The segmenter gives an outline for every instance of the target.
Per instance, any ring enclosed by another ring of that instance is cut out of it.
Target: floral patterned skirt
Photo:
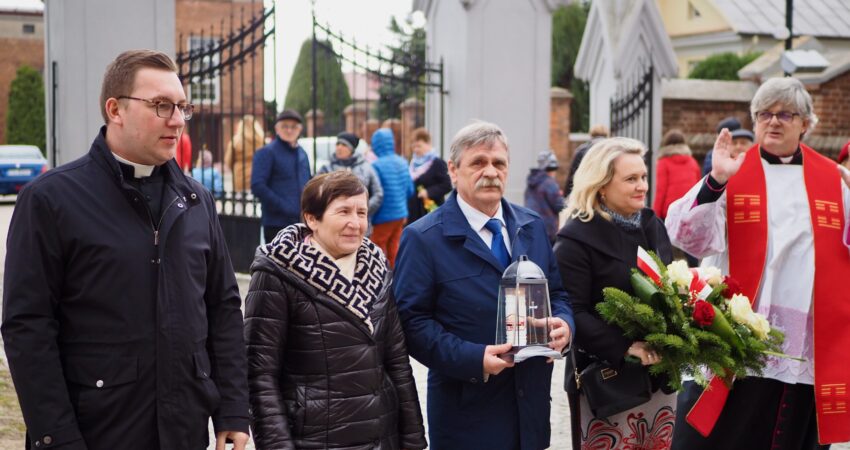
[[[621,413],[601,419],[593,417],[585,397],[580,395],[580,404],[581,412],[580,416],[581,436],[573,436],[573,439],[581,439],[581,450],[668,450],[672,443],[676,409],[676,394],[665,394],[658,390],[653,395],[649,402]]]

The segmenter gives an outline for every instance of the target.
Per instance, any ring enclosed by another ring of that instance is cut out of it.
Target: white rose
[[[690,289],[690,285],[694,274],[691,273],[686,261],[682,260],[677,260],[667,266],[667,273],[669,278],[672,283],[676,284],[679,288],[683,288],[686,292]]]
[[[750,317],[755,313],[753,313],[749,299],[745,296],[741,294],[735,294],[729,301],[729,310],[733,319],[738,323],[746,325],[751,321]]]
[[[711,265],[706,267],[702,267],[699,269],[700,273],[700,277],[708,283],[711,287],[715,287],[722,282],[722,275],[720,269]]]
[[[760,340],[765,340],[768,336],[769,331],[770,333],[770,325],[767,319],[761,314],[757,313],[753,313],[747,325],[754,333]]]

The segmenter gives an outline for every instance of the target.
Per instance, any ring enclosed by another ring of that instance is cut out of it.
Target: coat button
[[[477,378],[471,378],[469,381],[474,384],[478,382]]]
[[[37,441],[36,440],[34,444],[36,448],[41,446],[41,442],[42,441],[38,440]]]
[[[45,445],[51,445],[53,441],[52,437],[49,435],[45,435],[42,440]]]
[[[524,391],[521,389],[520,388],[517,392],[517,394],[519,397],[523,397],[524,395]]]
[[[178,208],[183,208],[183,204],[181,203],[177,203]]]
[[[97,380],[95,384],[96,386],[96,387],[100,388],[104,386],[104,381],[102,380]]]
[[[193,200],[197,199],[197,195],[195,193],[191,193],[190,196],[191,199]]]

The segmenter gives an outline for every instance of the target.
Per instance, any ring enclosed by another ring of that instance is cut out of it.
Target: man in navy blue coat
[[[431,449],[541,449],[549,447],[550,384],[552,367],[545,358],[537,357],[515,364],[498,356],[511,350],[511,344],[495,345],[498,287],[505,265],[491,252],[491,245],[502,245],[487,228],[499,229],[512,261],[525,254],[547,273],[553,316],[550,347],[560,352],[566,347],[574,328],[572,313],[542,220],[536,213],[502,199],[509,165],[507,140],[498,126],[478,121],[461,129],[453,139],[448,167],[455,189],[443,206],[408,227],[403,231],[396,267],[394,290],[411,356],[429,367],[427,409]],[[493,218],[497,225],[487,225]]]

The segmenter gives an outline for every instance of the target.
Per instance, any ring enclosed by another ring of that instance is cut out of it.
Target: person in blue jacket
[[[408,216],[408,199],[414,195],[414,186],[410,175],[407,161],[395,153],[393,131],[388,128],[380,128],[372,135],[372,149],[378,158],[371,164],[380,180],[384,195],[381,206],[372,218],[373,231],[370,239],[383,250],[391,267],[394,267],[402,230]]]
[[[276,136],[273,141],[258,150],[253,157],[251,180],[251,188],[253,195],[259,199],[262,207],[262,216],[261,220],[265,243],[270,242],[282,228],[301,221],[300,200],[304,186],[311,178],[308,156],[305,151],[297,142],[302,129],[303,120],[297,111],[286,109],[278,115],[275,125]]]
[[[506,354],[512,344],[495,345],[499,282],[507,265],[525,255],[546,272],[553,316],[550,334],[550,347],[562,353],[574,332],[573,315],[543,223],[539,215],[530,210],[508,202],[503,197],[508,169],[508,143],[500,128],[491,123],[477,122],[462,128],[453,139],[448,167],[455,189],[441,207],[405,228],[402,235],[394,281],[394,291],[411,356],[428,367],[427,414],[431,449],[508,449],[539,450],[550,446],[550,398],[552,366],[544,357],[534,357],[515,365]]]

